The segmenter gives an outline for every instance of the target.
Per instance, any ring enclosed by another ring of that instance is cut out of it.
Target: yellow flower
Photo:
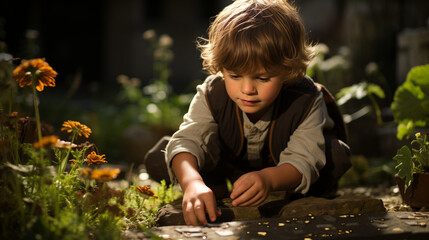
[[[415,135],[416,138],[420,137],[421,135],[420,131],[419,133],[418,131]]]
[[[35,83],[37,91],[43,91],[45,86],[55,87],[55,77],[57,76],[57,72],[53,70],[51,66],[41,58],[26,60],[22,60],[21,64],[13,70],[12,76],[15,81],[19,83],[20,87],[29,86],[33,84],[33,75],[35,75]]]
[[[72,131],[76,133],[80,136],[84,135],[87,139],[92,132],[91,129],[77,121],[73,121],[69,120],[67,121],[65,121],[62,126],[61,131],[72,132]]]
[[[116,178],[119,173],[120,173],[120,169],[116,169],[105,168],[101,169],[94,169],[91,174],[91,179],[94,179],[102,181],[108,181]]]
[[[156,196],[153,190],[148,186],[138,186],[140,187],[136,187],[136,190],[143,194],[147,195],[151,197],[158,198],[158,196]]]
[[[33,147],[35,148],[39,148],[44,147],[54,146],[58,140],[58,137],[56,136],[50,135],[52,136],[46,136],[42,137],[41,141],[33,143]]]
[[[107,163],[107,161],[105,159],[105,155],[97,155],[94,150],[87,156],[87,160],[85,161],[88,165],[95,164]]]

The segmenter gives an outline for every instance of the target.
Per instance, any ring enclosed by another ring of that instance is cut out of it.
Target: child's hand
[[[217,217],[221,215],[221,212],[217,209],[216,204],[216,200],[214,194],[211,189],[206,186],[203,181],[198,180],[194,180],[188,184],[184,192],[183,200],[182,204],[184,219],[187,225],[198,225],[198,223],[205,225],[207,224],[206,213],[206,209],[211,222],[215,221]]]
[[[233,190],[230,196],[232,200],[232,206],[255,206],[261,203],[265,200],[268,195],[270,191],[270,185],[269,181],[265,175],[260,171],[254,171],[243,175],[237,180],[233,183]]]

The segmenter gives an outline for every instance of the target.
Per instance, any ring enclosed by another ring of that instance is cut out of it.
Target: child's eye
[[[230,77],[234,79],[238,79],[240,76],[239,75],[231,74],[230,73]]]
[[[268,81],[271,79],[268,77],[259,77],[257,78],[261,81]]]

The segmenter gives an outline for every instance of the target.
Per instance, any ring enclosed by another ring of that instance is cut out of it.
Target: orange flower
[[[84,161],[89,165],[94,164],[108,163],[107,162],[105,159],[105,155],[98,155],[94,152],[96,151],[92,151],[87,157],[87,160]]]
[[[52,136],[46,136],[42,137],[41,141],[40,141],[33,143],[33,147],[35,148],[39,148],[44,147],[54,146],[58,140],[58,137],[56,136],[50,135]]]
[[[62,126],[61,131],[71,132],[75,132],[76,133],[80,136],[84,135],[87,139],[92,132],[91,129],[77,121],[73,121],[69,120],[67,121],[65,121]]]
[[[18,112],[13,112],[11,113],[6,117],[12,118],[15,118],[19,116]]]
[[[108,181],[116,178],[119,173],[120,173],[120,169],[116,169],[104,168],[102,169],[95,169],[93,170],[91,175],[91,179],[94,179],[104,181]]]
[[[87,167],[88,168],[83,169],[82,171],[82,175],[89,177],[91,175],[92,169]]]
[[[151,197],[158,198],[158,196],[156,196],[153,190],[148,186],[138,186],[140,187],[136,187],[136,190],[143,194],[147,195]]]
[[[57,72],[53,70],[51,66],[41,58],[26,60],[22,60],[21,64],[13,70],[12,76],[15,81],[19,83],[20,87],[29,86],[33,84],[33,75],[35,75],[35,83],[37,91],[43,91],[45,86],[55,87],[55,77],[57,76]]]
[[[76,159],[72,159],[68,161],[75,163],[73,164],[75,164],[75,168],[79,168],[79,166],[76,162]]]

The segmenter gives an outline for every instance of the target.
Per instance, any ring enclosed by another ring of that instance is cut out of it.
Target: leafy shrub
[[[392,158],[397,161],[396,171],[399,177],[405,179],[404,192],[410,186],[414,179],[413,175],[417,173],[429,172],[429,132],[425,134],[421,134],[420,132],[415,134],[415,140],[411,140],[411,144],[415,144],[419,147],[410,149],[406,144],[396,152],[398,153]]]
[[[56,72],[42,59],[24,60],[13,72],[13,78],[21,87],[30,86],[33,91],[33,101],[35,116],[34,122],[30,117],[24,117],[15,112],[0,110],[0,217],[2,221],[0,239],[119,239],[122,229],[143,227],[147,228],[154,225],[156,212],[159,207],[180,195],[180,194],[161,183],[160,192],[163,196],[159,198],[149,186],[130,186],[124,189],[113,188],[108,183],[120,174],[120,169],[101,168],[97,166],[107,162],[105,155],[98,154],[95,145],[89,142],[78,145],[74,143],[77,138],[88,138],[92,132],[89,127],[76,121],[65,121],[62,126],[61,131],[71,134],[71,142],[62,141],[56,135],[46,135],[46,130],[41,123],[38,108],[37,92],[42,92],[46,86],[55,87]],[[31,133],[32,138],[23,141],[22,137],[24,132]]]
[[[407,76],[406,81],[400,86],[399,86],[395,92],[394,99],[391,105],[391,108],[394,116],[394,120],[398,123],[397,131],[397,138],[402,139],[403,137],[412,135],[416,127],[423,127],[428,126],[429,122],[429,64],[425,65],[417,66],[411,69]]]

